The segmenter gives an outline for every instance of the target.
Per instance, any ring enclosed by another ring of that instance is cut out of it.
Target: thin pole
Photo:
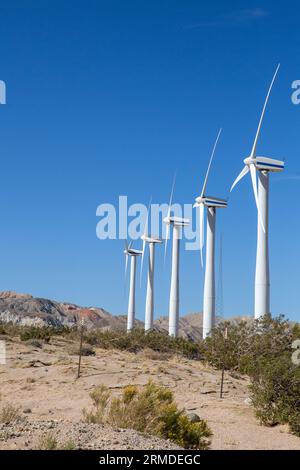
[[[223,397],[223,390],[224,380],[225,368],[224,361],[223,359],[222,370],[221,380],[220,393],[220,399],[224,398]],[[225,329],[224,336],[225,344],[226,346],[226,342],[228,335],[228,331],[226,327]]]
[[[220,399],[224,398],[223,397],[223,391],[224,375],[224,367],[223,365],[222,371],[221,382],[220,395]]]
[[[84,321],[82,318],[81,322],[80,339],[79,354],[78,369],[77,376],[77,380],[80,376],[81,362],[82,353],[83,335],[84,325]]]

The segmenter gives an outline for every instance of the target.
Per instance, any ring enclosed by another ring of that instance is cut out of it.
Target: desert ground
[[[52,337],[50,343],[44,345],[42,349],[23,343],[17,338],[6,338],[7,360],[6,365],[0,365],[0,408],[8,403],[20,408],[20,418],[15,424],[0,424],[0,449],[25,449],[36,448],[43,437],[53,432],[60,443],[72,440],[78,448],[97,449],[174,449],[178,448],[175,444],[133,431],[115,429],[83,422],[82,410],[91,408],[90,391],[99,384],[105,384],[117,395],[122,387],[129,384],[144,385],[149,379],[169,387],[173,390],[177,403],[188,411],[195,413],[207,421],[213,433],[211,449],[300,449],[300,438],[289,434],[286,426],[277,426],[270,428],[259,425],[250,403],[247,378],[233,375],[225,374],[224,399],[219,399],[220,372],[198,362],[180,357],[160,358],[158,354],[148,350],[136,354],[112,350],[96,349],[96,356],[82,357],[82,370],[80,379],[76,379],[78,357],[68,354],[69,341],[59,337]]]

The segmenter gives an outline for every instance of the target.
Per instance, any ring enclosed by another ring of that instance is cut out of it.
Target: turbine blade
[[[173,179],[172,187],[170,197],[169,203],[167,216],[168,218],[170,217],[171,209],[173,198],[174,191],[176,180],[176,174],[175,172]],[[168,239],[169,239],[170,225],[168,222],[166,227],[165,244],[165,248],[164,259],[164,263],[165,263],[167,251]]]
[[[128,254],[126,254],[125,257],[125,283],[126,281],[127,272],[128,262]]]
[[[170,228],[170,224],[167,224],[166,229],[165,245],[164,260],[164,264],[166,260],[167,249],[167,247],[169,236]]]
[[[147,210],[146,222],[145,225],[144,236],[147,237],[148,235],[148,231],[149,213],[150,209],[152,200],[152,196],[151,195],[149,202]],[[143,266],[145,250],[146,242],[147,241],[143,240],[143,244],[141,261],[140,276],[140,285],[141,287],[142,279]]]
[[[259,136],[266,109],[271,92],[278,72],[280,67],[279,63],[274,74],[270,85],[268,91],[264,104],[257,130],[252,149],[250,156],[252,158],[254,158],[256,154],[256,149]]]
[[[142,254],[141,258],[141,262],[140,277],[140,285],[141,287],[142,279],[142,275],[143,267],[144,257],[146,242],[147,241],[143,240]]]
[[[230,191],[230,193],[233,189],[237,184],[249,171],[249,167],[246,165],[236,179],[231,187]]]
[[[128,261],[128,257],[129,257],[127,253],[125,256],[125,264],[124,281],[124,288],[123,286],[124,291],[123,296],[124,294],[124,300],[126,296],[126,287],[127,273]]]
[[[260,209],[258,195],[257,183],[256,172],[256,168],[254,164],[251,164],[250,167],[250,171],[253,189],[254,194],[257,208],[258,212],[258,217],[264,232],[265,232],[265,229],[263,221],[262,216]]]
[[[205,192],[209,174],[212,162],[220,136],[222,131],[222,128],[220,128],[215,142],[213,148],[210,158],[206,174],[202,190],[201,195],[202,198]]]
[[[172,186],[170,197],[169,204],[169,212],[172,204],[172,203],[174,191],[176,180],[176,174],[174,174]]]
[[[200,246],[201,262],[201,266],[203,269],[203,255],[204,237],[204,204],[200,204],[199,208],[200,214]]]

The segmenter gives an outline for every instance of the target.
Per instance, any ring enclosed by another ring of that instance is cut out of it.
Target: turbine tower
[[[151,203],[152,198],[150,198],[149,206],[148,207],[146,220],[144,234],[140,237],[143,241],[141,264],[140,281],[142,280],[143,263],[146,245],[147,242],[149,245],[148,272],[147,283],[146,306],[145,307],[145,331],[150,331],[153,327],[154,300],[154,276],[155,254],[155,244],[160,244],[163,242],[157,237],[149,236],[148,234],[149,214]]]
[[[180,218],[180,217],[171,216],[171,209],[174,187],[175,181],[174,179],[168,210],[168,215],[163,220],[166,225],[165,258],[166,256],[167,246],[167,242],[171,225],[173,228],[172,255],[172,264],[171,283],[169,305],[169,336],[178,337],[179,309],[179,254],[180,246],[181,228],[189,225],[189,219]]]
[[[203,310],[203,339],[210,335],[211,331],[215,324],[215,249],[216,212],[217,208],[227,208],[227,201],[219,198],[206,196],[206,188],[211,165],[222,129],[219,130],[210,158],[201,194],[196,200],[194,207],[198,207],[200,212],[200,242],[201,264],[203,268],[203,252],[202,254],[204,243],[204,209],[207,208],[207,225],[206,248],[205,278],[204,287]]]
[[[132,249],[132,241],[129,245],[125,241],[125,248],[124,253],[126,257],[125,266],[125,280],[126,278],[127,269],[128,263],[128,258],[131,257],[130,281],[129,296],[128,306],[127,323],[127,330],[128,332],[132,330],[134,325],[135,317],[135,295],[136,273],[136,260],[138,256],[142,255],[142,251]]]
[[[245,166],[231,187],[231,191],[240,180],[250,171],[255,200],[258,212],[257,233],[257,247],[256,262],[255,285],[255,308],[254,313],[256,319],[270,313],[270,288],[269,265],[268,230],[269,187],[269,173],[283,171],[285,162],[265,157],[256,156],[256,150],[263,120],[268,102],[280,65],[279,63],[275,72],[268,91],[264,104],[250,155],[244,160]],[[258,186],[257,183],[257,171],[258,173]]]
[[[142,261],[143,264],[143,259],[145,248],[146,243],[150,244],[149,245],[148,272],[147,285],[146,303],[145,310],[145,331],[150,331],[153,327],[154,300],[154,276],[155,254],[155,244],[160,244],[163,242],[158,238],[149,236],[145,233],[141,238],[143,240]],[[141,265],[141,271],[142,269],[142,263]]]

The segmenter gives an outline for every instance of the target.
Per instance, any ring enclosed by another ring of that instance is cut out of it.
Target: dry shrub
[[[166,360],[170,359],[172,357],[172,353],[155,351],[156,350],[151,349],[146,347],[146,348],[139,352],[139,355],[143,358],[155,361],[159,361]]]
[[[37,446],[37,450],[56,450],[58,446],[58,443],[56,438],[54,434],[52,433],[48,433],[48,434],[41,436],[38,442]]]
[[[117,330],[109,330],[103,331],[99,329],[95,329],[84,334],[84,341],[94,346],[100,347],[104,349],[111,349],[124,350],[136,353],[140,351],[151,350],[160,354],[160,358],[164,355],[170,356],[177,354],[190,359],[200,359],[200,344],[180,337],[175,338],[168,336],[168,334],[153,330],[146,332],[142,329],[136,328],[126,335],[123,331]],[[77,333],[73,329],[71,333],[73,336]]]
[[[91,345],[87,344],[83,344],[82,346],[81,353],[82,356],[93,356],[95,355],[95,351],[93,347]],[[70,344],[72,345],[68,345],[67,350],[68,354],[71,355],[79,355],[80,351],[80,348],[78,344]]]
[[[8,405],[4,405],[0,411],[0,423],[8,424],[17,421],[20,417],[20,408],[14,406],[10,404],[6,404]]]
[[[210,443],[209,439],[211,432],[204,420],[194,423],[187,417],[184,410],[179,409],[174,400],[172,391],[167,388],[155,384],[150,380],[146,386],[140,389],[132,385],[125,387],[122,392],[122,396],[111,398],[110,392],[106,387],[102,385],[98,387],[90,394],[93,401],[94,409],[89,412],[83,410],[84,417],[87,422],[97,423],[101,424],[105,423],[117,428],[132,429],[171,440],[183,447],[189,449],[207,449]]]

